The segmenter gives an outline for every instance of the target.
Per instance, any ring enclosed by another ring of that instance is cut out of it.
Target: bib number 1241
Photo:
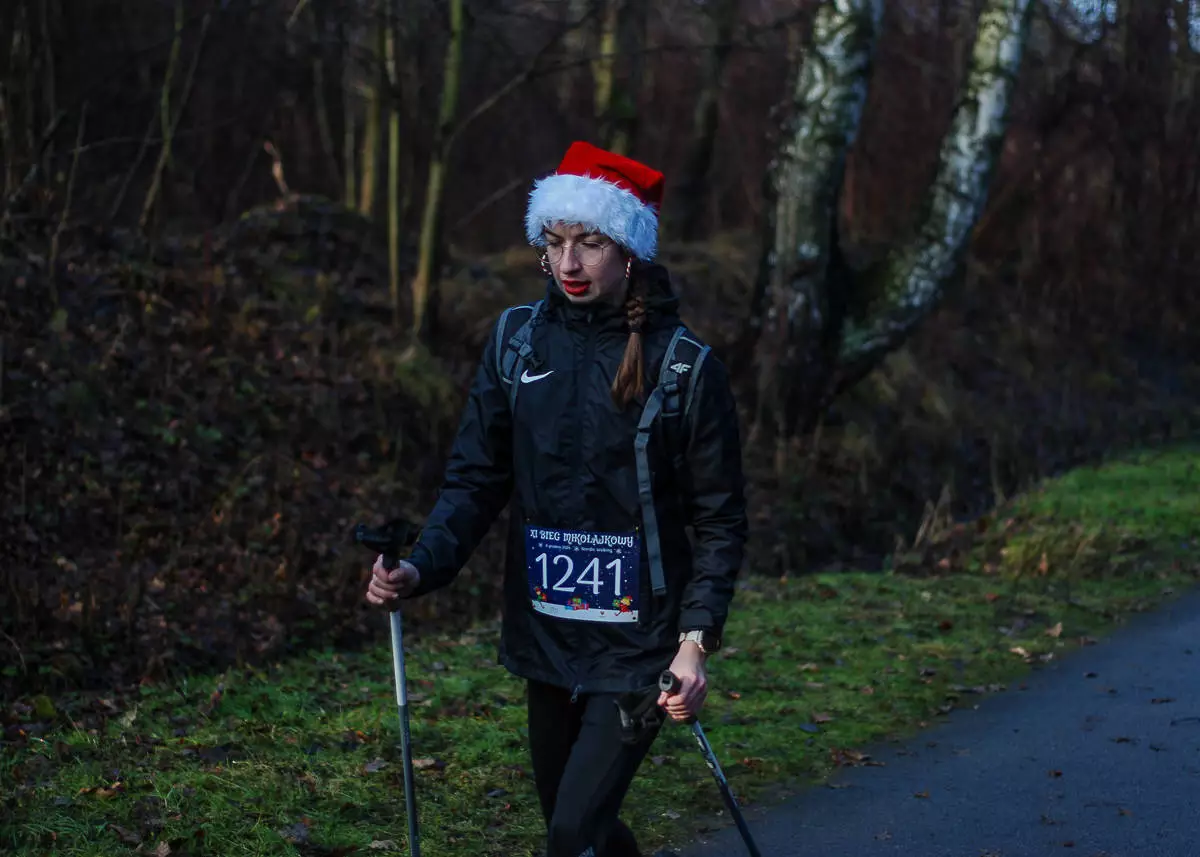
[[[530,526],[526,528],[526,551],[529,591],[532,607],[539,612],[574,621],[636,622],[638,618],[638,574],[640,558],[640,541],[637,533],[603,533],[549,529]]]
[[[551,588],[555,591],[576,594],[578,586],[590,587],[593,596],[599,597],[603,588],[611,580],[613,587],[613,595],[617,598],[621,597],[622,558],[618,557],[605,564],[605,580],[600,579],[600,558],[592,557],[582,573],[572,581],[575,565],[573,557],[566,554],[556,554],[552,558],[544,551],[535,558],[541,570],[541,583],[543,590]],[[551,585],[550,578],[557,576],[560,565],[562,569],[562,575]],[[556,570],[551,575],[550,568],[552,562]]]

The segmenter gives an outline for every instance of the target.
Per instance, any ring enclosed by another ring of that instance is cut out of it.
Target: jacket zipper
[[[591,310],[586,315],[587,334],[584,360],[581,372],[576,372],[577,384],[577,399],[579,404],[577,408],[577,429],[576,433],[577,443],[575,469],[577,484],[576,496],[580,504],[580,513],[584,511],[584,480],[583,471],[585,435],[584,426],[587,395],[588,373],[594,360],[595,332],[593,325],[593,314]]]

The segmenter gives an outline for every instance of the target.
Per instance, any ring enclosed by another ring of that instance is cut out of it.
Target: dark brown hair
[[[642,396],[644,388],[644,366],[642,330],[646,314],[646,290],[644,278],[636,276],[636,265],[631,265],[630,278],[625,305],[629,332],[629,336],[621,364],[615,376],[611,390],[612,398],[618,409],[624,410],[631,401]]]

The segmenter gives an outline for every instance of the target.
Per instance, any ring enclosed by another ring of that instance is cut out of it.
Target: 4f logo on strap
[[[670,366],[670,369],[677,374],[681,375],[687,372],[692,368],[691,364],[687,364],[682,362],[676,362]]]

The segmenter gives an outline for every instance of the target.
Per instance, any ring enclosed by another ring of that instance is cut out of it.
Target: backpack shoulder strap
[[[520,305],[507,308],[502,314],[496,328],[495,356],[498,374],[502,383],[509,385],[510,409],[515,407],[516,393],[520,386],[518,379],[527,364],[536,368],[540,367],[541,361],[533,350],[531,342],[533,329],[542,309],[543,301],[539,300],[531,305]]]
[[[689,335],[687,328],[680,324],[676,329],[660,363],[658,382],[648,397],[639,422],[635,446],[635,458],[652,587],[656,596],[665,594],[666,586],[656,509],[654,502],[648,448],[655,421],[661,416],[670,427],[666,435],[676,473],[680,472],[683,462],[682,434],[677,425],[690,409],[694,379],[711,349]]]
[[[685,418],[690,412],[695,382],[705,360],[711,351],[711,347],[701,342],[681,324],[676,330],[660,364],[658,386],[664,388],[664,400],[663,415],[668,417],[681,416]]]

